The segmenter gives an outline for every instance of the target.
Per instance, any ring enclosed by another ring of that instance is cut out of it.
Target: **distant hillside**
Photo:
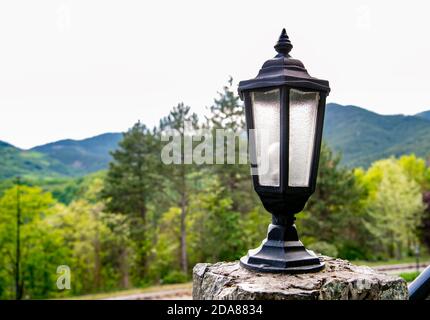
[[[123,138],[121,133],[106,133],[94,137],[82,140],[63,140],[47,144],[33,148],[31,150],[45,155],[60,162],[72,170],[76,176],[76,174],[86,174],[107,168],[108,163],[111,159],[110,152],[116,149],[119,141]]]
[[[430,120],[430,109],[429,111],[425,111],[417,114],[415,116],[429,120]]]
[[[29,178],[38,177],[66,177],[81,176],[107,168],[109,161],[111,160],[110,151],[115,150],[119,141],[122,137],[122,133],[108,133],[82,140],[63,140],[36,147],[29,150],[22,150],[0,140],[0,180],[20,176]]]
[[[0,148],[10,147],[13,146],[5,142],[1,141],[0,142]]]
[[[405,154],[414,153],[419,156],[426,157],[430,154],[430,121],[423,118],[415,116],[393,115],[382,115],[354,106],[343,106],[335,104],[328,104],[326,114],[324,129],[324,137],[330,147],[343,154],[343,163],[349,166],[369,166],[373,161],[393,155],[398,156]]]
[[[0,141],[0,179],[5,179],[20,176],[32,177],[39,176],[51,177],[66,176],[72,175],[72,170],[65,165],[58,161],[49,157],[49,156],[39,153],[30,151],[21,150],[7,143]]]

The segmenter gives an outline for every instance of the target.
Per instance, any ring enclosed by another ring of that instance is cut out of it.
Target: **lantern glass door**
[[[319,99],[319,92],[307,92],[294,89],[290,89],[289,100],[289,162],[288,185],[291,187],[308,187],[309,185],[313,156]]]
[[[258,181],[261,186],[280,187],[280,89],[251,92],[252,109],[254,126],[255,150],[256,160],[258,167]]]

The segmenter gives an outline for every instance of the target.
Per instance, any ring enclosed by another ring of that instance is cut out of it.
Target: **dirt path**
[[[192,300],[192,291],[190,287],[186,289],[161,290],[160,291],[134,294],[130,295],[111,297],[102,300]]]
[[[416,263],[404,263],[406,264],[386,265],[376,266],[370,267],[373,269],[384,273],[393,274],[397,274],[417,271],[417,268]],[[420,263],[418,268],[420,272],[424,270],[429,264],[429,262],[424,262],[426,263]]]

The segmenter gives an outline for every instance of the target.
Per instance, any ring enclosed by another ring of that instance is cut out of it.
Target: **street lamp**
[[[324,265],[312,251],[306,249],[299,239],[294,223],[296,214],[302,211],[308,199],[315,190],[322,134],[325,106],[325,99],[330,90],[328,81],[320,80],[310,76],[300,60],[291,58],[289,53],[293,47],[284,28],[275,47],[278,54],[264,63],[256,78],[240,82],[238,90],[241,98],[245,103],[246,119],[248,131],[251,166],[255,172],[253,179],[254,188],[261,200],[265,209],[272,214],[272,222],[269,226],[267,237],[258,248],[251,250],[240,261],[241,265],[247,268],[263,272],[277,272],[294,273],[315,272],[323,269]]]

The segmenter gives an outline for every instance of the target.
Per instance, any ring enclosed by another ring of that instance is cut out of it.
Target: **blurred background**
[[[196,263],[238,259],[264,239],[269,219],[253,189],[248,165],[164,165],[159,157],[166,142],[160,140],[161,131],[170,128],[182,130],[183,121],[190,121],[195,128],[244,130],[244,107],[237,95],[237,81],[254,77],[264,61],[275,55],[273,46],[284,26],[294,46],[292,56],[303,61],[310,74],[330,81],[331,88],[324,126],[324,144],[321,156],[317,190],[297,219],[298,229],[306,246],[318,252],[399,274],[410,282],[430,259],[430,82],[426,79],[430,71],[430,44],[426,39],[430,24],[426,16],[430,5],[419,0],[400,4],[387,1],[267,1],[263,2],[245,1],[159,1],[151,4],[138,1],[14,1],[0,4],[0,242],[0,299],[87,298],[142,294],[167,290],[188,298],[192,268]],[[58,266],[67,266],[71,276],[69,288],[58,288]]]

